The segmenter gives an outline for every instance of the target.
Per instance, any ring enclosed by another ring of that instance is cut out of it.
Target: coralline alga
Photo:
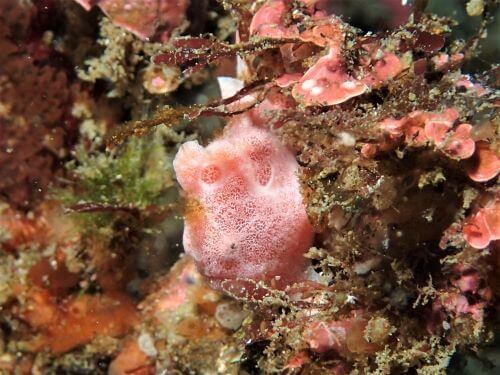
[[[193,256],[200,271],[214,288],[230,291],[239,294],[252,285],[244,280],[261,281],[276,288],[283,288],[289,284],[303,279],[307,265],[304,253],[311,245],[313,233],[303,202],[297,176],[298,164],[292,152],[269,130],[256,126],[249,116],[241,115],[233,118],[226,127],[222,137],[214,141],[204,148],[194,140],[182,145],[174,161],[177,178],[188,199],[188,208],[185,216],[184,247],[187,253]]]

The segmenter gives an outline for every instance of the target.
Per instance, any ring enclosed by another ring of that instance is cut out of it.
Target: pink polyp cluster
[[[434,146],[450,158],[458,160],[468,159],[467,172],[470,178],[477,182],[486,182],[496,177],[500,169],[500,159],[496,151],[490,148],[488,142],[480,140],[475,141],[472,134],[473,126],[466,123],[455,125],[460,115],[455,108],[448,108],[441,113],[414,111],[400,119],[390,118],[385,119],[378,124],[383,134],[383,138],[379,143],[365,144],[361,149],[362,155],[370,159],[379,153],[393,150],[403,143],[417,147],[428,145]]]
[[[466,219],[463,228],[463,235],[465,240],[473,247],[479,249],[485,248],[493,241],[500,239],[500,200],[495,199],[486,207],[481,208],[473,215]]]
[[[177,178],[187,197],[190,207],[185,216],[184,250],[194,258],[199,269],[214,288],[225,289],[237,280],[263,281],[273,286],[282,287],[303,278],[307,264],[303,254],[311,244],[313,233],[304,206],[296,173],[298,165],[292,152],[282,145],[277,137],[267,130],[254,126],[249,116],[237,116],[227,126],[222,137],[214,141],[204,148],[193,140],[182,145],[174,161]]]
[[[476,144],[476,152],[467,165],[467,173],[471,179],[477,182],[486,182],[496,177],[500,171],[500,157],[496,151],[490,148],[488,143],[484,141],[478,141]]]
[[[416,146],[422,146],[428,143],[434,145],[445,153],[451,157],[460,158],[468,158],[474,153],[475,147],[474,141],[470,137],[471,126],[468,124],[462,124],[453,129],[453,125],[459,117],[457,110],[453,108],[449,108],[441,113],[415,111],[400,119],[388,118],[379,123],[379,126],[388,137],[383,147],[379,151],[386,151],[392,149],[401,141]]]
[[[279,39],[288,38],[295,41],[306,42],[310,44],[298,47],[292,42],[283,45],[280,49],[284,61],[303,60],[313,53],[311,45],[325,48],[329,51],[320,58],[306,72],[297,72],[292,63],[286,65],[284,74],[276,79],[275,83],[280,87],[291,87],[294,99],[300,104],[307,106],[329,106],[342,103],[352,98],[363,94],[373,88],[378,88],[388,81],[392,79],[403,70],[403,64],[395,54],[383,50],[379,43],[367,40],[361,46],[366,55],[359,62],[358,66],[353,67],[357,73],[353,75],[348,72],[346,61],[341,52],[345,40],[346,26],[337,16],[329,15],[315,6],[321,5],[314,1],[303,1],[306,11],[314,22],[312,26],[304,28],[297,19],[291,22],[289,9],[291,2],[280,0],[270,0],[263,5],[253,17],[250,27],[250,34],[257,37],[263,37]]]

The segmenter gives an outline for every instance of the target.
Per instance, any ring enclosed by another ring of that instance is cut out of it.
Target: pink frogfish
[[[232,118],[220,138],[203,147],[196,141],[185,142],[180,148],[174,160],[174,167],[177,178],[187,198],[183,243],[185,251],[193,257],[199,270],[213,288],[244,295],[257,281],[274,288],[283,289],[288,285],[304,279],[308,263],[304,254],[312,243],[313,231],[306,212],[297,175],[298,164],[293,153],[269,130],[255,125],[251,116],[241,115]]]

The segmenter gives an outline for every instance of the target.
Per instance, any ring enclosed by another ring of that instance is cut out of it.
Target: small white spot
[[[351,90],[355,89],[357,86],[355,82],[353,81],[346,81],[341,84],[341,87],[346,89]]]
[[[308,90],[308,91],[312,89],[316,86],[316,80],[312,79],[307,79],[309,80],[304,81],[301,85],[304,90]]]
[[[352,304],[356,303],[357,299],[355,296],[351,295],[347,295],[347,297],[345,303]]]
[[[344,145],[350,147],[354,146],[356,144],[356,140],[354,136],[347,132],[340,132],[338,135],[340,139],[340,142]]]
[[[317,96],[323,93],[324,89],[325,88],[318,86],[313,87],[311,90],[310,89],[312,95]]]

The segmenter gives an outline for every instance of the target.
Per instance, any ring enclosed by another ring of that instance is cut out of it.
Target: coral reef
[[[89,374],[247,374],[489,374],[498,366],[498,314],[500,251],[498,68],[488,61],[494,50],[498,1],[415,1],[410,4],[388,0],[360,2],[316,0],[211,1],[131,0],[65,1],[61,0],[5,0],[0,3],[0,331],[0,373]]]

